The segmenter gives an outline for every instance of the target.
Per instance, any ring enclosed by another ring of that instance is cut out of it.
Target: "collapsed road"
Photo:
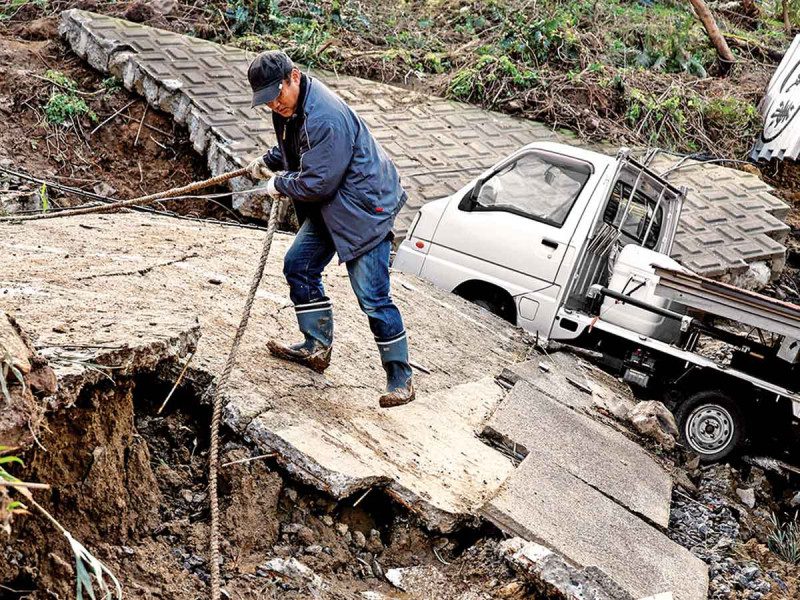
[[[531,367],[508,395],[494,380],[506,368],[529,359],[530,346],[520,331],[413,278],[394,276],[395,300],[407,317],[412,359],[425,370],[418,373],[419,401],[390,411],[381,411],[373,402],[383,380],[371,353],[369,329],[347,296],[351,293],[345,269],[330,269],[324,281],[339,316],[333,363],[324,376],[275,361],[266,350],[266,339],[292,331],[294,317],[282,283],[281,258],[291,238],[278,235],[230,383],[223,421],[234,438],[249,442],[260,453],[274,453],[277,463],[292,477],[339,500],[379,488],[416,515],[427,529],[447,533],[488,520],[509,534],[540,543],[579,568],[599,568],[632,599],[670,590],[677,599],[706,598],[707,566],[663,534],[669,515],[671,480],[666,471],[640,447],[618,431],[589,417],[592,402],[561,373]],[[261,239],[261,232],[211,224],[193,224],[139,214],[85,216],[0,226],[0,240],[6,257],[0,273],[2,309],[15,315],[59,376],[60,390],[50,405],[69,412],[87,382],[103,380],[103,364],[114,378],[123,376],[130,354],[160,344],[183,349],[180,360],[171,360],[173,380],[187,359],[186,337],[201,334],[183,385],[201,387],[221,370]],[[486,426],[529,450],[520,464],[477,436]],[[102,449],[80,449],[76,460],[85,461]],[[606,389],[597,395],[610,401],[616,394]],[[557,379],[540,382],[537,372]]]
[[[388,414],[372,404],[382,376],[370,351],[368,327],[353,309],[345,271],[331,271],[325,281],[337,308],[337,340],[333,366],[324,377],[274,362],[265,351],[265,341],[295,328],[279,265],[290,238],[280,235],[257,299],[255,313],[233,379],[225,418],[228,462],[267,456],[286,478],[280,501],[303,505],[289,486],[304,486],[338,502],[367,505],[373,497],[405,507],[431,533],[448,535],[494,524],[503,534],[517,536],[505,549],[541,576],[556,555],[574,579],[598,588],[598,597],[639,598],[668,591],[676,598],[706,598],[706,565],[663,535],[669,519],[672,482],[664,467],[595,410],[625,401],[595,379],[576,386],[582,369],[563,354],[538,361],[521,333],[459,300],[408,277],[395,276],[395,297],[407,316],[421,401]],[[66,419],[117,419],[116,400],[108,389],[110,376],[122,394],[128,378],[155,373],[164,386],[159,402],[186,365],[180,393],[171,400],[184,412],[199,412],[197,431],[207,428],[201,394],[221,369],[263,234],[209,224],[189,225],[159,218],[125,214],[0,227],[7,258],[0,273],[1,309],[14,314],[58,375],[59,391],[48,399],[48,410]],[[184,101],[191,87],[142,59],[154,30],[74,11],[64,16],[63,34],[96,68],[115,70],[155,106],[181,108],[197,150],[206,152],[213,172],[239,164],[252,147],[230,153],[219,133],[236,129],[236,122],[208,125],[204,111]],[[750,262],[763,262],[776,271],[782,266],[786,229],[779,220],[787,208],[751,176],[742,184],[753,200],[735,212],[712,214],[741,243],[734,258],[693,248],[694,260],[709,272],[742,273]],[[116,484],[128,488],[128,509],[146,500],[129,491],[143,462],[165,461],[153,448],[149,457],[136,440],[153,432],[159,419],[138,417],[117,464],[124,478],[111,484],[97,475],[114,445],[102,436],[76,448],[57,447],[57,453],[68,452],[78,474],[51,497],[54,508],[72,484],[80,487],[86,506],[117,493]],[[133,541],[120,531],[137,519],[126,510],[117,525],[100,524],[87,541],[110,543],[124,557],[143,555],[151,533]],[[224,544],[224,560],[251,577],[265,571],[264,562],[253,562],[235,532]],[[421,580],[438,580],[427,566],[401,582],[395,574],[385,576],[412,597],[468,597],[427,590]],[[125,568],[125,559],[111,560],[145,596],[188,597],[197,590],[162,588]],[[63,567],[53,555],[39,551],[13,559],[18,572],[58,573]],[[197,556],[185,553],[164,561],[164,570],[204,574]],[[276,476],[263,468],[257,478],[234,471],[225,485],[240,475],[256,498]],[[730,188],[728,170],[718,168],[695,210],[704,210],[707,196],[723,197],[711,188]],[[181,527],[140,509],[155,535],[171,535]],[[52,436],[45,431],[39,440],[51,453],[35,451],[41,475],[59,474],[40,467],[53,462]],[[466,136],[467,151],[451,147],[447,160],[475,159],[475,138]],[[725,240],[705,237],[709,224],[691,225],[685,239],[704,239],[707,247]],[[368,565],[379,593],[389,595],[380,564]],[[183,499],[196,508],[205,501],[201,483]],[[189,56],[178,39],[171,51],[178,65]],[[32,444],[23,415],[13,424],[18,434]],[[517,145],[511,121],[494,123]],[[204,446],[199,434],[190,445],[189,463]],[[291,523],[282,534],[308,538],[307,532]],[[203,41],[201,55],[213,62],[214,45]],[[361,588],[362,598],[393,597]],[[188,517],[199,525],[206,517],[199,509]],[[426,180],[443,178],[419,175],[421,190]],[[177,429],[194,430],[191,422],[183,422]],[[447,110],[433,101],[429,110]],[[406,163],[407,173],[420,166]]]

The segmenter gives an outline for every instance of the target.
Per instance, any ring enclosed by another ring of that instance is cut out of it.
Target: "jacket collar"
[[[301,74],[300,83],[300,88],[296,110],[290,119],[296,118],[299,115],[305,115],[305,106],[311,81],[311,78],[304,74]]]

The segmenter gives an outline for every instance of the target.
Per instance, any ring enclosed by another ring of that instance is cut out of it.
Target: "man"
[[[405,404],[413,400],[415,396],[408,356],[407,338],[401,315],[390,296],[389,257],[394,219],[407,199],[396,168],[355,112],[320,81],[300,72],[284,52],[263,52],[250,65],[247,75],[253,91],[252,107],[264,104],[270,108],[278,143],[268,153],[252,162],[247,168],[254,179],[267,179],[266,190],[273,198],[282,195],[292,199],[301,227],[285,257],[284,271],[304,341],[292,345],[271,341],[267,345],[272,355],[302,364],[320,373],[329,366],[333,339],[333,317],[331,303],[324,290],[321,275],[335,253],[346,264],[351,284],[361,308],[368,318],[387,377],[386,393],[380,397],[379,404],[384,408]]]

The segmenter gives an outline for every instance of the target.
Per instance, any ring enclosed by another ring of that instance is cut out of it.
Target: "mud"
[[[187,389],[178,392],[163,415],[155,412],[171,386],[146,372],[135,377],[106,381],[83,391],[73,406],[49,414],[40,439],[43,448],[33,447],[26,455],[25,479],[54,483],[51,492],[39,492],[36,497],[72,534],[109,566],[122,583],[128,598],[193,598],[207,594],[209,523],[207,481],[209,408]],[[233,598],[363,598],[360,592],[380,592],[386,597],[421,597],[456,598],[470,590],[474,597],[527,598],[528,584],[508,569],[497,550],[498,532],[491,530],[464,530],[451,536],[431,536],[410,515],[379,490],[337,502],[313,489],[294,483],[278,470],[271,457],[253,458],[255,453],[227,430],[222,439],[221,475],[222,543],[224,586]],[[15,519],[11,538],[2,539],[0,573],[3,598],[65,598],[74,595],[74,568],[67,542],[44,519],[34,515]],[[419,593],[399,591],[384,578],[387,570],[422,565],[436,575]],[[295,559],[312,570],[314,578],[299,579],[274,570],[276,560]]]

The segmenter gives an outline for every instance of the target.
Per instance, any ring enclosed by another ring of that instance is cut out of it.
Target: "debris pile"
[[[797,568],[782,561],[767,549],[767,538],[771,530],[770,517],[772,510],[780,510],[773,499],[775,493],[762,469],[752,468],[747,476],[728,464],[716,464],[695,468],[688,473],[696,483],[698,492],[692,497],[679,490],[674,492],[669,529],[669,536],[709,564],[709,600],[761,600],[765,598],[794,598],[800,591]]]
[[[0,216],[14,214],[38,212],[43,209],[43,199],[47,199],[46,189],[38,188],[26,181],[0,170]],[[0,168],[9,168],[14,165],[10,159],[0,159]]]

